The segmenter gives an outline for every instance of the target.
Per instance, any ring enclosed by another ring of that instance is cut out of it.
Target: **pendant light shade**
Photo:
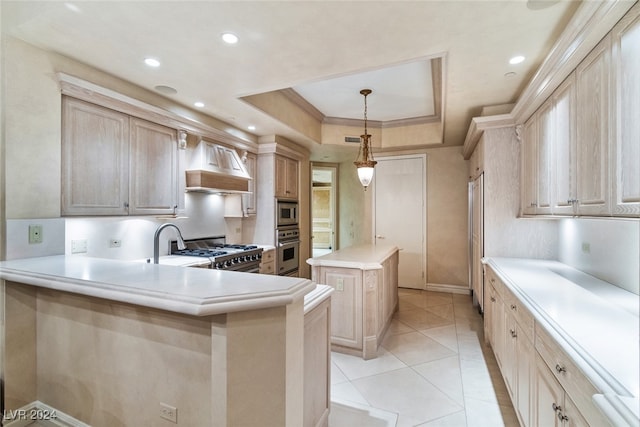
[[[354,164],[357,168],[358,175],[359,179],[365,190],[373,179],[374,171],[374,167],[377,163],[374,159],[370,147],[370,140],[371,136],[367,131],[367,96],[373,92],[369,89],[364,89],[359,92],[364,96],[364,133],[361,137],[361,143],[359,149],[358,156]]]

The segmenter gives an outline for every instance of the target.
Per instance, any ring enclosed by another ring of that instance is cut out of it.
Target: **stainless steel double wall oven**
[[[299,250],[300,244],[298,218],[298,206],[297,202],[285,201],[278,201],[277,206],[277,228],[276,232],[277,242],[277,266],[279,275],[297,277],[299,265]]]

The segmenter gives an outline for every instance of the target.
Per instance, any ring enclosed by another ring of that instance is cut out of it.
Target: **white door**
[[[399,286],[426,290],[426,155],[419,154],[381,158],[377,158],[378,163],[375,168],[374,189],[374,233],[376,243],[387,243],[396,245],[401,249],[399,256]]]

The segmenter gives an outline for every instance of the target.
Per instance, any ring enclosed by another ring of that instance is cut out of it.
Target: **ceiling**
[[[153,91],[160,85],[176,89],[176,94],[159,93],[195,110],[194,101],[204,102],[203,112],[245,130],[254,125],[257,136],[278,135],[309,145],[309,139],[240,98],[278,90],[293,89],[326,117],[360,119],[363,113],[362,87],[374,90],[368,98],[368,115],[371,120],[385,121],[434,115],[434,97],[430,59],[442,56],[442,116],[444,120],[444,145],[462,145],[472,117],[480,115],[481,107],[514,103],[549,51],[578,5],[578,1],[498,0],[423,1],[86,1],[63,2],[1,1],[2,31],[29,43],[67,56]],[[329,159],[327,147],[312,148],[312,160]],[[237,34],[239,41],[236,45],[225,44],[219,36],[227,31]],[[159,59],[161,66],[150,68],[142,62],[148,57]],[[514,66],[507,62],[515,55],[525,55],[525,61]]]

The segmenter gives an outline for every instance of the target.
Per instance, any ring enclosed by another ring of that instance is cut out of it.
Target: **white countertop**
[[[191,315],[202,316],[286,305],[312,291],[316,287],[309,279],[195,268],[185,268],[162,264],[158,265],[141,262],[120,261],[80,256],[59,256],[20,259],[0,262],[0,278],[20,283],[171,311]]]
[[[397,246],[385,244],[368,244],[366,245],[361,245],[344,248],[319,257],[311,258],[307,259],[307,264],[314,266],[324,266],[350,268],[365,270],[373,270],[382,268],[382,262],[398,251]]]
[[[538,323],[550,333],[604,394],[616,395],[624,401],[640,402],[640,340],[639,296],[558,262],[554,261],[502,258],[490,258],[485,261],[494,269],[509,288],[526,304]],[[636,416],[639,409],[635,408]]]

